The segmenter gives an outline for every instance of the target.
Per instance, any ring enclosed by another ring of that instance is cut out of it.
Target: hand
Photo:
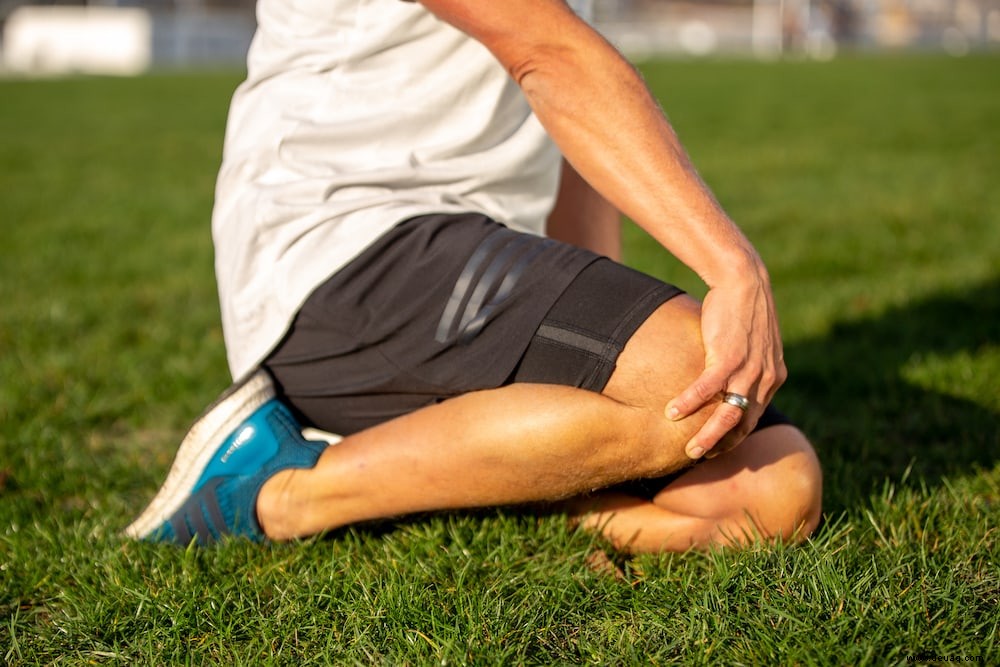
[[[703,426],[685,446],[689,458],[697,459],[716,448],[712,457],[734,447],[754,428],[761,414],[787,376],[777,318],[766,270],[761,266],[738,279],[716,285],[708,292],[702,306],[701,325],[706,357],[705,369],[697,379],[666,406],[667,417],[673,420],[683,419],[709,403],[718,402],[718,406]],[[745,413],[738,407],[720,401],[727,391],[746,396],[751,403]]]

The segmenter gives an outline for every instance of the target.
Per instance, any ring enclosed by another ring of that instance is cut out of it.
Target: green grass
[[[136,79],[0,80],[0,588],[0,661],[12,664],[373,664],[909,664],[908,657],[978,656],[985,665],[1000,660],[1000,185],[1000,58],[926,58],[846,58],[829,63],[657,62],[642,66],[705,177],[769,262],[782,315],[791,377],[778,402],[813,436],[826,470],[826,521],[812,541],[801,547],[624,560],[625,581],[589,570],[584,559],[603,545],[566,530],[564,520],[500,511],[435,516],[346,531],[301,544],[260,547],[237,542],[194,552],[125,542],[116,535],[158,486],[188,423],[227,382],[215,294],[208,220],[227,104],[238,74],[160,75]],[[630,263],[700,293],[689,273],[632,227],[626,243]]]

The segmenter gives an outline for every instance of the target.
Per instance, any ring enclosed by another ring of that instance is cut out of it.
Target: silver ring
[[[750,405],[749,399],[743,395],[731,392],[728,392],[724,395],[723,402],[736,407],[745,413],[748,409]]]

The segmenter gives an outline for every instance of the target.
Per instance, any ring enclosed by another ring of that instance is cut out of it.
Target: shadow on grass
[[[1000,370],[975,367],[966,378],[948,362],[948,378],[931,378],[932,386],[953,386],[963,380],[993,393],[980,404],[919,386],[905,377],[907,368],[969,354],[973,362],[986,346],[1000,344],[1000,278],[960,293],[948,293],[889,311],[873,319],[840,324],[824,338],[787,345],[785,356],[791,374],[777,401],[810,434],[822,459],[826,478],[826,510],[836,512],[857,504],[887,480],[899,480],[912,465],[911,476],[934,485],[944,476],[968,473],[978,466],[991,467],[1000,457],[1000,416],[994,409],[1000,384],[983,375]]]
[[[776,402],[811,436],[824,467],[824,513],[830,516],[871,503],[871,495],[888,480],[897,482],[909,471],[909,479],[937,485],[944,476],[971,473],[977,466],[992,467],[1000,458],[1000,414],[980,404],[915,385],[904,376],[904,369],[925,359],[947,358],[964,353],[974,354],[986,346],[1000,344],[1000,279],[960,293],[944,294],[881,314],[875,318],[839,324],[825,337],[787,345],[785,352],[791,375]],[[379,537],[404,525],[425,522],[434,512],[353,526],[352,531]],[[539,507],[508,507],[448,512],[468,516],[530,517],[537,515]],[[1000,393],[1000,381],[982,384]],[[976,369],[978,379],[990,369]]]

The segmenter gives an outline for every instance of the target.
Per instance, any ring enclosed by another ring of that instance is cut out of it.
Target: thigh
[[[583,270],[555,303],[540,325],[513,376],[511,381],[562,384],[600,392],[626,405],[662,412],[666,404],[702,371],[705,357],[700,334],[700,304],[676,287],[607,259],[600,259]]]
[[[672,399],[700,374],[704,367],[705,355],[700,332],[700,303],[685,294],[662,304],[639,326],[630,338],[618,358],[615,369],[603,390],[604,394],[625,404],[657,411],[662,414],[668,401]]]
[[[705,362],[705,352],[701,342],[701,304],[684,294],[663,304],[644,321],[623,349],[615,369],[603,391],[605,395],[625,404],[644,409],[666,420],[664,412],[667,404],[701,373]],[[635,480],[616,486],[616,490],[650,500],[684,474],[684,470],[661,477]],[[755,435],[773,426],[793,426],[793,422],[773,405],[768,405],[759,419],[751,435]],[[691,423],[690,428],[697,429],[715,408],[715,403],[711,403],[683,421]],[[695,470],[707,466],[712,471],[720,467],[713,459],[694,463]],[[695,477],[703,476],[705,472],[699,472]],[[745,451],[735,458],[744,456]]]
[[[615,370],[604,389],[606,395],[626,404],[642,408],[666,420],[664,412],[667,403],[701,373],[704,363],[704,353],[700,333],[700,304],[695,300],[683,295],[660,306],[637,330],[623,350]],[[635,480],[616,486],[616,490],[650,500],[684,474],[683,470],[661,477]],[[772,405],[767,405],[752,433],[758,433],[773,426],[794,424],[789,418]],[[692,421],[691,429],[699,427],[715,407],[714,402],[685,420]],[[720,466],[712,459],[700,461],[694,465],[695,469],[708,465],[711,470]]]
[[[585,268],[562,293],[536,330],[510,381],[564,385],[600,392],[604,391],[619,363],[619,357],[639,328],[666,302],[682,294],[680,289],[606,258],[600,258]]]
[[[573,279],[598,256],[586,251],[542,237],[517,232],[478,214],[424,216],[403,222],[313,292],[299,312],[286,337],[266,362],[283,394],[306,424],[346,436],[440,401],[468,392],[499,387],[507,382],[542,319]]]

